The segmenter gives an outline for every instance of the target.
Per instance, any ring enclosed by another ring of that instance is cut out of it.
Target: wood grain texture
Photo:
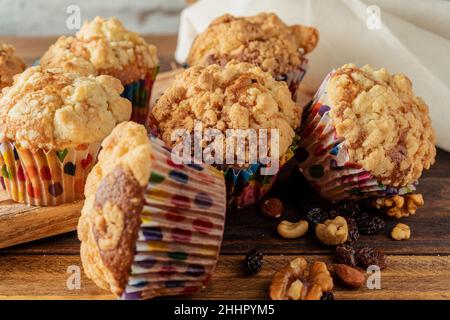
[[[426,204],[412,217],[401,220],[411,226],[412,236],[410,241],[394,241],[387,235],[397,220],[387,220],[388,227],[378,235],[361,237],[359,244],[383,248],[388,254],[389,267],[382,272],[382,290],[348,290],[337,284],[335,294],[338,299],[450,299],[450,154],[439,150],[436,163],[421,179],[419,189],[424,195]],[[288,240],[279,238],[274,230],[279,220],[272,220],[259,215],[257,207],[228,213],[224,240],[218,265],[211,284],[205,291],[187,298],[200,299],[263,299],[267,297],[267,290],[273,272],[295,256],[302,255],[309,259],[318,259],[330,262],[330,249],[321,245],[312,234],[300,239]],[[75,232],[64,234],[0,250],[0,299],[109,299],[114,297],[97,287],[82,274],[81,290],[67,290],[67,266],[80,265],[78,240]],[[282,198],[288,207],[282,219],[297,220],[303,218],[307,208],[317,202],[317,196],[298,173],[294,172],[289,182],[278,183],[271,194]],[[41,55],[54,38],[39,39],[9,38],[0,37],[0,41],[16,44],[20,55],[30,62]],[[171,70],[175,64],[172,59],[177,37],[147,37],[148,41],[157,45],[163,71]],[[254,277],[244,276],[241,268],[245,253],[252,248],[257,248],[267,254],[262,272]],[[159,95],[155,88],[154,99]],[[307,100],[308,92],[302,99]],[[304,88],[306,92],[314,90]]]
[[[20,255],[0,255],[0,299],[26,299],[32,297],[36,299],[114,299],[114,296],[99,288],[81,273],[81,289],[69,290],[66,283],[70,275],[67,271],[69,266],[82,266],[79,257],[72,255],[67,256],[61,255],[38,256]],[[450,299],[450,257],[410,256],[392,256],[388,259],[389,267],[381,272],[381,289],[369,289],[365,286],[357,290],[346,288],[336,280],[334,292],[336,299]],[[243,256],[236,256],[222,255],[210,285],[203,291],[191,296],[183,297],[185,299],[268,299],[268,290],[273,274],[291,260],[294,256],[282,255],[265,256],[262,272],[254,276],[246,276],[243,272]],[[303,256],[310,261],[320,260],[330,264],[332,260],[327,256],[321,255]]]

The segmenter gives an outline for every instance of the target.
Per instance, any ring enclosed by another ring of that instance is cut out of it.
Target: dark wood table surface
[[[436,164],[420,180],[419,191],[424,194],[425,204],[414,216],[401,220],[411,227],[412,235],[410,241],[395,241],[390,238],[389,233],[398,220],[387,220],[387,228],[378,235],[360,237],[358,244],[383,248],[388,255],[389,267],[381,272],[381,289],[375,290],[364,288],[356,290],[348,289],[336,282],[334,293],[337,299],[450,299],[450,154],[439,149]],[[309,260],[321,260],[331,262],[332,250],[324,246],[311,234],[296,240],[281,239],[276,232],[276,225],[281,219],[272,220],[259,214],[256,208],[228,212],[225,234],[219,262],[211,283],[206,290],[188,298],[199,299],[267,299],[268,288],[273,273],[294,257],[303,256]],[[98,287],[82,274],[80,289],[69,290],[67,286],[70,266],[81,266],[79,255],[79,243],[75,232],[66,234],[0,250],[0,298],[7,299],[111,299],[115,297]],[[275,187],[273,194],[283,199],[289,208],[282,219],[298,220],[304,217],[306,207],[315,196],[298,172],[289,181]],[[55,38],[28,38],[0,37],[0,41],[16,45],[17,53],[30,64],[45,51]],[[176,36],[148,36],[146,40],[157,45],[163,72],[174,67],[173,53],[176,46]],[[242,263],[246,252],[254,247],[265,253],[263,270],[255,276],[246,276],[243,272]]]

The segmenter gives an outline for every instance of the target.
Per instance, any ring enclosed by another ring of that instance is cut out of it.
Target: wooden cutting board
[[[83,203],[83,201],[54,207],[36,207],[19,204],[9,200],[7,193],[0,189],[0,248],[11,246],[76,230],[78,220]],[[181,72],[184,69],[175,69],[158,75],[157,80],[153,89],[151,105],[158,99],[173,80],[175,75]],[[301,88],[301,97],[300,105],[304,105],[309,100],[314,92],[305,88]]]

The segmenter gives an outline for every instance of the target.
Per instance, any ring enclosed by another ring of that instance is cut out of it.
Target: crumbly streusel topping
[[[194,127],[194,120],[202,121],[203,129],[214,128],[224,132],[228,129],[279,129],[279,156],[283,155],[291,143],[295,134],[294,130],[300,125],[301,113],[301,108],[292,101],[290,93],[286,84],[275,80],[269,73],[263,72],[260,68],[248,63],[236,63],[232,62],[223,67],[216,65],[191,67],[178,76],[172,85],[165,92],[153,108],[152,112],[162,138],[167,144],[172,145],[171,136],[172,132],[177,129],[186,129],[192,134]]]
[[[109,76],[90,76],[86,77],[71,73],[67,73],[61,69],[53,69],[43,70],[38,66],[29,68],[15,78],[14,84],[10,87],[4,89],[0,101],[0,141],[12,141],[19,144],[23,147],[30,148],[60,149],[90,143],[99,142],[108,135],[118,123],[129,119],[131,115],[131,104],[127,99],[120,97],[123,87],[119,80]]]
[[[15,50],[13,46],[5,44],[0,44],[0,91],[5,87],[9,86],[13,83],[13,79],[14,75],[22,72],[25,68],[25,63],[19,58],[15,54]]]
[[[422,99],[414,94],[411,81],[404,74],[396,74],[390,75],[386,69],[380,69],[376,70],[367,65],[359,69],[351,63],[340,68],[333,73],[327,86],[329,102],[333,107],[331,113],[338,134],[345,138],[349,151],[350,158],[371,172],[382,183],[395,186],[402,186],[413,183],[418,179],[424,169],[429,169],[434,162],[436,153],[435,144],[435,138],[428,112],[428,107]]]
[[[251,17],[237,17],[227,14],[215,19],[204,32],[197,36],[192,46],[188,59],[189,65],[208,65],[213,63],[224,64],[233,59],[243,62],[256,64],[273,75],[286,74],[300,65],[304,59],[303,55],[313,50],[318,43],[319,35],[317,28],[298,25],[287,26],[274,13],[261,13]]]
[[[106,74],[114,76],[118,78],[125,84],[133,82],[139,79],[144,79],[147,73],[158,65],[158,60],[155,46],[147,44],[144,39],[134,32],[128,31],[117,18],[104,19],[97,16],[93,21],[85,22],[80,31],[76,33],[75,37],[67,37],[63,36],[58,39],[56,43],[51,46],[41,59],[41,65],[46,68],[61,67],[71,72],[78,72],[84,75],[96,74]]]
[[[128,278],[128,272],[134,256],[135,242],[140,222],[140,209],[142,209],[143,189],[146,185],[150,176],[151,164],[150,160],[151,146],[144,127],[132,122],[125,122],[118,125],[103,142],[98,162],[88,176],[85,189],[86,198],[78,225],[78,236],[81,242],[80,254],[85,272],[97,285],[118,295],[122,293]]]

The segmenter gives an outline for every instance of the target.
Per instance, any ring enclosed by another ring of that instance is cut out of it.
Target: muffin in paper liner
[[[33,150],[21,147],[11,142],[0,143],[0,161],[2,181],[11,199],[17,202],[39,206],[54,206],[79,200],[84,199],[84,185],[88,174],[94,165],[100,147],[100,143],[87,144],[81,144],[74,148],[67,148],[55,151],[39,149]]]
[[[293,140],[293,142],[283,156],[279,160],[279,168],[276,174],[270,175],[261,175],[261,169],[265,166],[260,163],[253,164],[245,168],[218,167],[224,175],[227,189],[228,206],[231,207],[244,208],[253,205],[261,200],[271,189],[274,183],[281,173],[287,175],[290,173],[284,171],[289,167],[288,162],[292,161],[298,145],[300,138],[297,134]]]
[[[148,299],[159,296],[176,295],[192,293],[204,288],[208,284],[217,263],[224,229],[226,205],[226,196],[224,180],[222,174],[212,166],[193,164],[176,164],[169,149],[164,146],[162,141],[153,137],[148,137],[144,127],[130,122],[117,127],[103,145],[104,149],[115,149],[120,150],[121,157],[118,161],[108,150],[104,156],[100,152],[100,162],[93,170],[93,178],[98,172],[103,176],[102,180],[95,182],[96,186],[86,201],[77,231],[82,242],[81,254],[84,268],[88,276],[100,286],[113,292],[122,299]],[[106,230],[113,230],[117,224],[123,226],[119,237],[103,235],[104,224],[97,225],[99,215],[106,220]],[[140,141],[141,147],[130,149],[128,153],[123,153],[130,131]],[[108,224],[116,219],[108,216],[118,208],[124,216],[124,222]],[[111,238],[118,240],[110,247],[108,242]],[[106,239],[108,251],[103,247]],[[128,161],[132,157],[139,160]],[[134,173],[133,169],[144,173]]]
[[[412,184],[401,187],[394,187],[380,183],[371,173],[358,164],[351,161],[344,138],[340,137],[337,133],[329,113],[333,106],[326,105],[327,97],[327,84],[333,72],[331,72],[325,79],[311,102],[304,109],[304,125],[300,131],[301,140],[296,155],[300,171],[321,196],[332,201],[348,200],[353,199],[357,200],[368,197],[412,193],[416,187]]]
[[[132,112],[130,120],[144,125],[148,117],[149,112],[151,95],[153,86],[157,75],[159,71],[159,66],[155,67],[144,78],[128,84],[124,84],[124,90],[121,96],[129,100],[132,104]]]

